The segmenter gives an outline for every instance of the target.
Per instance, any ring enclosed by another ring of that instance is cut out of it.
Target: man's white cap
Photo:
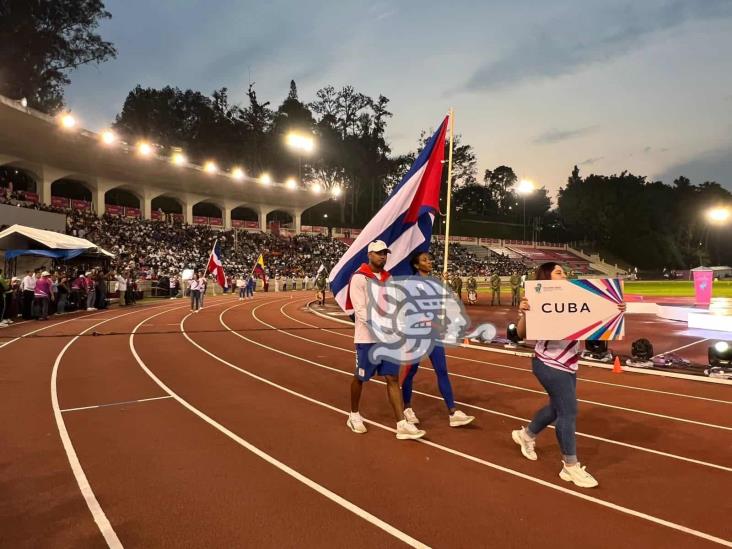
[[[386,251],[387,253],[391,253],[386,243],[380,240],[375,240],[369,244],[368,249],[369,253],[373,252],[377,252]]]
[[[41,276],[50,276],[50,273],[47,271],[43,271]]]

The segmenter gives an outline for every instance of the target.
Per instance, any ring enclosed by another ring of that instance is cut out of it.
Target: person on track
[[[238,290],[238,300],[240,301],[244,300],[247,290],[247,282],[246,282],[243,274],[240,274],[237,278],[235,283]]]
[[[317,277],[315,282],[316,292],[318,303],[321,307],[325,307],[325,299],[327,284],[327,280],[325,272],[321,272]]]
[[[189,286],[191,301],[191,311],[195,313],[199,312],[200,306],[200,273],[197,273],[190,279]]]
[[[571,340],[552,341],[540,340],[535,344],[535,356],[532,360],[532,371],[549,395],[549,403],[538,411],[528,425],[512,432],[512,440],[519,445],[524,457],[533,461],[538,459],[535,449],[535,438],[550,424],[555,423],[556,434],[562,455],[562,468],[559,475],[562,480],[573,483],[580,487],[589,488],[598,486],[598,482],[580,463],[577,456],[575,431],[577,412],[576,379],[579,357],[581,351],[579,341]],[[562,280],[567,278],[562,266],[554,262],[548,262],[537,267],[535,275],[536,280]],[[523,339],[526,334],[526,326],[525,311],[531,310],[527,298],[522,297],[519,307],[518,334]],[[625,311],[625,303],[617,305],[620,311]]]
[[[448,410],[450,427],[457,427],[467,425],[473,421],[476,417],[467,415],[460,410],[456,409],[450,380],[448,374],[446,357],[444,347],[437,341],[429,357],[437,377],[438,387]],[[402,381],[402,395],[405,408],[404,417],[411,424],[418,424],[419,420],[411,405],[413,380],[419,367],[419,362],[405,366],[405,375]],[[429,252],[417,252],[412,256],[410,263],[415,274],[424,277],[430,276],[433,270],[434,258]]]
[[[354,432],[360,434],[366,433],[367,429],[359,412],[360,401],[364,382],[368,381],[375,375],[383,376],[387,386],[387,395],[397,422],[396,431],[396,438],[400,440],[421,438],[426,433],[404,419],[404,409],[398,381],[399,371],[399,364],[383,360],[379,362],[372,362],[369,352],[377,340],[368,328],[368,284],[370,279],[383,283],[391,276],[384,268],[390,251],[383,241],[377,240],[370,243],[368,247],[368,264],[364,263],[352,276],[348,288],[348,298],[353,308],[355,316],[354,339],[356,350],[356,365],[350,388],[351,408],[346,424]]]

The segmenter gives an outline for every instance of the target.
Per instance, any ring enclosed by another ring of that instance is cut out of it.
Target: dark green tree
[[[95,32],[101,20],[111,18],[102,0],[2,0],[0,4],[0,87],[0,93],[14,99],[26,98],[30,106],[52,114],[63,108],[64,89],[70,82],[69,73],[77,67],[91,63],[100,63],[115,57],[117,52],[112,44],[104,40]]]

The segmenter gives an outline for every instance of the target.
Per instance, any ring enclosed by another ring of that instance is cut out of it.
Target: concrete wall
[[[0,225],[9,225],[18,224],[40,229],[48,230],[65,233],[66,225],[66,216],[62,214],[37,210],[21,207],[12,206],[4,204],[0,204]]]

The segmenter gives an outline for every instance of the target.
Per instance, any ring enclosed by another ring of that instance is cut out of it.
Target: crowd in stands
[[[514,273],[523,274],[529,271],[530,266],[518,259],[512,259],[505,255],[493,252],[488,256],[480,258],[459,244],[450,243],[449,264],[450,272],[462,277],[472,276],[487,277],[497,272],[501,276],[508,276]],[[444,255],[444,243],[433,243],[432,251],[435,256],[437,269],[442,267]]]
[[[90,240],[116,256],[102,271],[83,265],[55,267],[51,265],[3,282],[6,287],[5,318],[44,318],[49,314],[66,312],[70,309],[94,309],[106,307],[108,301],[106,292],[119,290],[127,304],[134,301],[136,281],[148,280],[164,295],[184,295],[186,284],[182,276],[184,270],[200,270],[204,268],[214,244],[218,240],[224,268],[232,282],[239,278],[248,278],[260,254],[264,256],[266,277],[271,280],[272,290],[297,289],[314,283],[314,277],[322,266],[329,271],[349,248],[345,242],[325,235],[299,235],[287,237],[262,232],[225,230],[202,225],[185,224],[166,216],[167,220],[146,220],[105,214],[100,217],[90,211],[56,208],[24,199],[23,192],[2,188],[0,192],[0,203],[67,214],[67,234]],[[530,268],[522,262],[497,253],[480,258],[459,244],[450,244],[450,275],[488,277],[495,273],[505,277],[515,272],[523,274]],[[44,288],[47,279],[51,289],[47,298],[33,295],[36,285],[31,278]],[[432,249],[440,269],[445,245],[434,243]]]
[[[172,221],[145,220],[104,215],[100,218],[89,212],[73,211],[67,215],[67,232],[72,235],[87,239],[116,255],[112,266],[117,269],[130,269],[142,274],[142,278],[154,280],[189,269],[203,269],[217,239],[225,272],[237,275],[251,272],[260,254],[264,256],[268,276],[313,276],[322,264],[330,269],[339,259],[348,247],[342,242],[323,235],[299,235],[287,238],[266,233],[215,229],[204,225],[191,225]]]

